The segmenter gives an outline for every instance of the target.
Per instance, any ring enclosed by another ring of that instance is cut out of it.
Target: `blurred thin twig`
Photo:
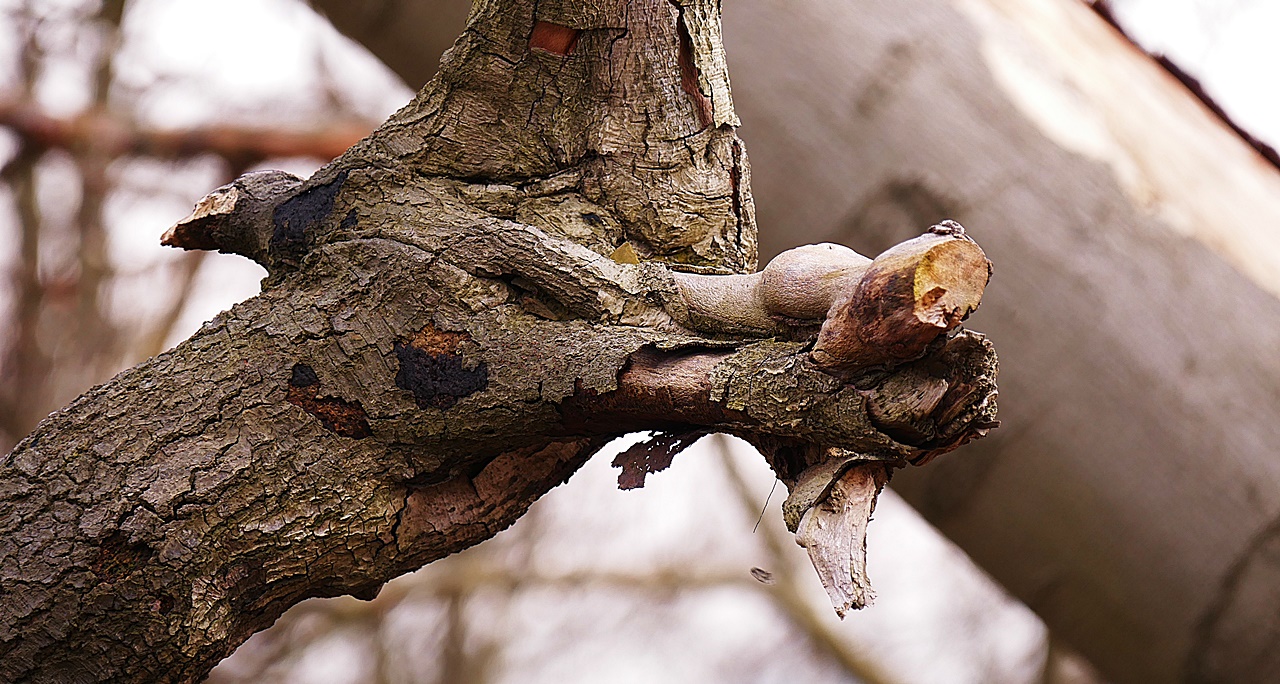
[[[220,125],[183,129],[162,129],[139,126],[117,112],[104,108],[97,108],[69,117],[59,117],[48,114],[28,99],[0,99],[0,125],[13,129],[25,139],[44,147],[74,150],[92,146],[108,157],[132,155],[176,159],[212,154],[225,158],[235,166],[245,166],[266,158],[293,157],[335,158],[371,131],[374,125],[366,121],[345,119],[331,122],[310,130],[282,129],[227,125]]]

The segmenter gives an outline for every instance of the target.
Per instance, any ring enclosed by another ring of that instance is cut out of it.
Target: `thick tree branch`
[[[956,228],[942,227],[873,261],[841,251],[854,268],[839,286],[797,298],[789,278],[820,280],[831,264],[801,255],[756,279],[759,329],[727,325],[699,298],[727,282],[737,292],[755,266],[755,228],[746,157],[736,137],[714,1],[575,3],[481,0],[437,79],[380,128],[306,182],[281,173],[254,174],[215,192],[164,237],[168,245],[242,253],[268,267],[264,293],[222,315],[176,349],[121,375],[52,416],[0,463],[7,475],[0,493],[0,587],[0,615],[0,679],[192,680],[291,604],[318,594],[370,596],[385,580],[494,535],[610,439],[632,429],[734,432],[760,444],[782,479],[792,485],[826,460],[829,447],[853,450],[860,462],[918,463],[981,434],[993,424],[995,357],[982,336],[953,329],[975,305],[989,274],[985,255]],[[855,340],[886,342],[887,355],[843,342],[851,329]]]
[[[938,467],[900,473],[892,483],[921,513],[1115,681],[1280,681],[1280,661],[1270,618],[1280,610],[1274,587],[1280,490],[1255,485],[1273,480],[1270,445],[1280,443],[1278,339],[1280,308],[1275,224],[1280,226],[1280,177],[1166,72],[1072,0],[926,0],[840,4],[812,1],[725,3],[726,39],[734,67],[734,102],[749,128],[763,255],[806,241],[834,240],[874,248],[886,248],[946,214],[962,218],[1001,267],[985,298],[981,324],[1001,345],[1003,422],[1010,429]],[[366,39],[364,45],[391,65],[407,63],[394,44]],[[385,6],[450,7],[455,0],[387,0]],[[358,37],[351,23],[331,13],[339,29]],[[449,41],[419,47],[433,59]]]

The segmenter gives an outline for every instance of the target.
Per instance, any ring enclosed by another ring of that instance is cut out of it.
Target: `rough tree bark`
[[[804,241],[834,240],[872,251],[913,233],[919,222],[945,213],[981,229],[980,238],[1001,269],[975,322],[1001,344],[1003,428],[965,456],[896,477],[894,488],[1115,682],[1280,682],[1280,591],[1280,494],[1276,445],[1280,443],[1280,300],[1280,232],[1280,175],[1165,72],[1075,0],[947,0],[743,2],[726,5],[725,27],[738,109],[752,146],[764,257]],[[391,65],[405,60],[377,37],[361,41]],[[383,5],[447,6],[456,0],[383,0]],[[350,27],[328,8],[340,0],[313,0],[346,32]],[[396,70],[411,84],[424,77],[420,69]],[[423,45],[428,60],[442,48]]]
[[[476,2],[469,25],[430,84],[376,132],[306,181],[278,172],[251,174],[213,193],[163,238],[173,246],[241,253],[268,268],[263,294],[216,318],[189,341],[91,391],[47,420],[0,462],[0,674],[4,681],[192,681],[290,605],[311,596],[373,595],[384,581],[496,534],[609,440],[635,428],[683,435],[719,429],[753,440],[793,492],[790,512],[849,524],[849,535],[803,535],[838,605],[846,610],[861,601],[859,518],[891,467],[926,461],[983,433],[993,424],[995,358],[988,341],[956,326],[977,305],[990,272],[986,257],[956,224],[945,222],[871,260],[834,245],[806,247],[755,275],[755,223],[745,152],[736,137],[716,1]],[[629,482],[666,465],[635,453],[621,462]]]

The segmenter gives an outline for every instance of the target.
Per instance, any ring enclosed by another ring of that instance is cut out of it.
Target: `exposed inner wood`
[[[991,273],[991,265],[980,247],[966,236],[958,223],[946,222],[923,236],[898,244],[876,258],[854,287],[842,292],[824,323],[813,353],[814,360],[822,367],[835,370],[897,362],[916,357],[940,334],[957,326],[978,306]]]
[[[534,26],[530,41],[530,47],[563,56],[572,53],[578,41],[579,31],[569,27],[545,21],[537,21]]]
[[[877,463],[850,467],[832,483],[826,495],[801,518],[796,535],[796,543],[805,548],[839,617],[843,619],[849,611],[863,608],[875,600],[875,595],[866,571],[866,531],[875,507],[876,498],[888,479],[885,465]]]

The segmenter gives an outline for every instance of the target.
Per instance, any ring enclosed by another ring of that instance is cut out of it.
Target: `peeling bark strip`
[[[339,435],[356,439],[362,439],[372,435],[367,415],[358,401],[351,402],[336,398],[319,396],[320,379],[310,366],[296,363],[291,372],[291,377],[288,384],[287,401],[301,408],[309,414],[319,419],[326,429]]]
[[[675,456],[709,433],[704,430],[682,433],[659,433],[634,445],[618,455],[612,463],[613,467],[622,468],[617,481],[620,490],[643,488],[647,474],[660,472],[671,466]]]
[[[401,366],[396,376],[396,386],[412,392],[419,408],[450,409],[461,399],[487,388],[489,383],[488,366],[482,361],[468,369],[461,352],[461,344],[470,339],[465,333],[445,332],[427,324],[408,344],[397,342],[394,349]]]
[[[726,430],[758,444],[787,486],[822,492],[805,509],[835,506],[843,477],[823,465],[837,457],[888,468],[954,448],[991,427],[995,416],[995,354],[982,335],[953,328],[976,303],[988,276],[982,251],[957,231],[935,231],[871,260],[833,244],[796,250],[754,275],[756,238],[747,161],[735,133],[715,0],[601,2],[476,0],[468,29],[442,61],[442,74],[383,126],[306,182],[280,172],[251,174],[218,191],[164,237],[168,245],[229,251],[254,258],[271,272],[260,295],[219,316],[189,340],[98,387],[47,419],[0,464],[0,682],[191,682],[290,606],[312,596],[373,596],[385,581],[493,536],[621,432],[651,430],[678,435]],[[710,99],[712,124],[688,106],[690,71],[680,65],[681,34],[701,92]],[[665,467],[678,443],[670,451],[626,456],[626,480]],[[853,536],[815,537],[816,558],[845,558]],[[843,561],[819,566],[827,583],[857,584],[857,568]],[[856,344],[862,324],[895,353],[881,359]],[[540,43],[591,59],[530,58],[530,36]],[[839,525],[861,525],[864,505],[836,517]],[[576,46],[561,32],[536,23],[579,29]],[[888,299],[879,309],[857,298],[882,294]]]
[[[700,123],[703,127],[710,126],[713,121],[713,108],[711,102],[701,90],[698,68],[694,61],[692,44],[687,27],[685,23],[682,10],[677,23],[680,41],[679,48],[679,61],[681,76],[681,87],[691,98]]]
[[[875,507],[876,499],[888,480],[888,471],[881,463],[850,467],[830,484],[827,492],[816,505],[809,509],[799,523],[796,538],[797,543],[806,549],[839,617],[843,619],[849,610],[861,609],[874,601],[875,595],[866,572],[866,531]]]

